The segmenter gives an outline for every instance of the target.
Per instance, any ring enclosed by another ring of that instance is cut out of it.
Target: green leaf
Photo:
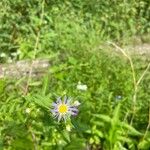
[[[38,95],[38,94],[34,96],[28,96],[27,99],[34,102],[40,106],[46,108],[46,109],[50,109],[51,104],[52,102],[50,98],[50,95],[44,96],[46,95]]]
[[[91,128],[85,123],[81,122],[80,122],[72,118],[71,121],[71,122],[76,130],[80,132],[84,132],[85,130],[85,132]]]
[[[129,130],[129,134],[133,136],[142,136],[143,134],[138,131],[133,127],[130,125],[126,123],[121,123],[121,126]]]
[[[62,135],[67,142],[70,142],[70,137],[69,132],[65,131],[61,132]]]
[[[49,84],[49,74],[48,74],[44,76],[43,81],[42,94],[45,95],[48,90]]]
[[[99,114],[94,114],[93,116],[102,120],[105,122],[110,123],[111,122],[111,118],[107,115]]]
[[[112,124],[114,125],[118,123],[119,121],[120,109],[121,105],[119,104],[118,104],[114,111],[113,115]]]

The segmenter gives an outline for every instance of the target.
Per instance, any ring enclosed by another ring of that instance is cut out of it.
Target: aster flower
[[[71,116],[76,116],[78,113],[77,105],[71,104],[71,100],[69,98],[65,97],[64,96],[64,101],[62,101],[60,97],[59,97],[56,102],[52,103],[52,107],[51,111],[53,116],[55,117],[53,118],[58,118],[58,122],[61,120],[67,121],[65,120]]]

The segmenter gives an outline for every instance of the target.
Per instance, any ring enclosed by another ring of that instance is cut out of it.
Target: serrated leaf
[[[120,108],[120,106],[122,105],[118,104],[114,111],[113,116],[112,123],[113,125],[117,124],[119,120]]]
[[[46,109],[50,109],[51,103],[51,98],[50,100],[49,95],[45,96],[46,95],[37,95],[33,96],[28,96],[27,99],[34,102],[40,106],[46,108]]]

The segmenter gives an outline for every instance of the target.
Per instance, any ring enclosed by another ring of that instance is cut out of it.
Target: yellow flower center
[[[68,110],[68,106],[65,104],[61,104],[58,108],[59,113],[66,113]]]

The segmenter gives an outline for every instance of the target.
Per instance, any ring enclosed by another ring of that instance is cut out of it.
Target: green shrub
[[[110,39],[116,40],[129,38],[133,35],[140,35],[144,33],[149,33],[149,2],[145,0],[141,1],[128,0],[124,1],[113,0],[87,0],[83,1],[79,0],[77,1],[73,0],[69,1],[55,1],[39,0],[41,1],[33,0],[29,1],[13,0],[0,1],[1,10],[0,19],[1,20],[0,24],[1,40],[0,51],[6,53],[7,57],[15,59],[31,58],[34,54],[35,45],[37,36],[40,32],[38,45],[36,48],[38,57],[44,54],[46,55],[52,53],[52,51],[62,51],[67,50],[76,51],[80,50],[89,49],[96,46],[102,41]],[[14,57],[13,53],[19,51],[19,55]],[[5,62],[9,58],[0,60]]]

